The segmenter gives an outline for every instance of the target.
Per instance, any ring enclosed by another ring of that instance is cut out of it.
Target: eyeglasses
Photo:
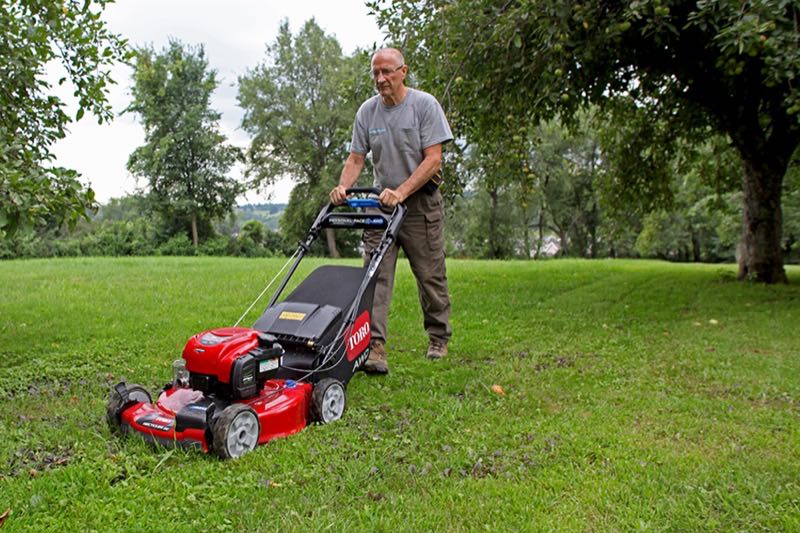
[[[387,77],[391,74],[398,71],[406,65],[403,64],[393,69],[375,69],[371,71],[371,75],[373,79],[378,79],[380,76]]]

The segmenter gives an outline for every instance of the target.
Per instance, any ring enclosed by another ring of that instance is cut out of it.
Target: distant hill
[[[268,228],[272,230],[278,230],[280,217],[285,209],[287,204],[283,203],[266,203],[264,204],[248,204],[237,206],[234,210],[236,217],[237,224],[239,227],[246,222],[250,220],[259,220]]]
[[[225,235],[235,235],[244,223],[253,219],[261,221],[268,229],[278,231],[280,217],[288,204],[282,203],[264,203],[262,204],[247,204],[234,207],[233,212],[235,216],[233,220],[226,218],[225,220],[216,222],[215,226],[219,232]],[[113,198],[108,202],[100,207],[97,212],[89,213],[90,218],[95,222],[131,220],[145,215],[144,201],[140,195],[129,195],[119,198]]]

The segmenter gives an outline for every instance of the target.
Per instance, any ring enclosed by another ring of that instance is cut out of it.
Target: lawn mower
[[[272,439],[298,432],[311,422],[330,423],[342,417],[346,403],[346,388],[350,379],[368,357],[371,337],[370,318],[377,268],[395,239],[406,214],[406,206],[398,205],[390,214],[363,209],[381,206],[375,198],[379,191],[371,188],[350,188],[344,206],[325,205],[293,255],[234,326],[207,330],[192,336],[185,345],[181,358],[173,362],[173,380],[164,387],[154,402],[146,389],[139,385],[121,382],[113,387],[107,407],[107,419],[112,431],[122,435],[137,434],[154,443],[213,452],[223,458],[237,458]],[[317,268],[280,302],[279,298],[311,245],[323,228],[346,229],[384,229],[382,240],[365,267],[324,265]],[[243,319],[291,262],[289,268],[261,316],[251,328],[238,327]]]

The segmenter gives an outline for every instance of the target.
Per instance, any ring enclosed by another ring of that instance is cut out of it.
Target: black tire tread
[[[250,410],[256,417],[257,422],[258,418],[255,412],[250,406],[240,403],[233,403],[225,408],[220,415],[214,422],[212,428],[212,440],[211,447],[214,453],[222,459],[228,459],[232,458],[225,445],[227,438],[227,433],[233,420],[242,412]],[[259,423],[259,433],[260,431],[260,421]]]
[[[336,384],[340,386],[345,393],[345,405],[343,412],[346,410],[346,390],[343,384],[339,381],[333,378],[324,378],[316,383],[313,388],[311,402],[311,415],[312,421],[320,423],[325,423],[322,416],[324,395],[329,386]]]
[[[112,434],[120,434],[120,426],[119,415],[120,411],[123,406],[123,402],[122,398],[115,389],[112,389],[106,408],[106,419]],[[152,402],[152,398],[149,392],[143,387],[137,384],[130,384],[125,386],[129,395],[133,392],[142,392],[147,396],[148,402]]]

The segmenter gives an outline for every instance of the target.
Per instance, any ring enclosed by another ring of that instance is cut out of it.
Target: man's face
[[[381,96],[385,100],[393,100],[400,95],[401,91],[407,71],[407,67],[401,63],[395,55],[387,53],[378,53],[373,57],[371,65],[373,78],[376,88]]]

